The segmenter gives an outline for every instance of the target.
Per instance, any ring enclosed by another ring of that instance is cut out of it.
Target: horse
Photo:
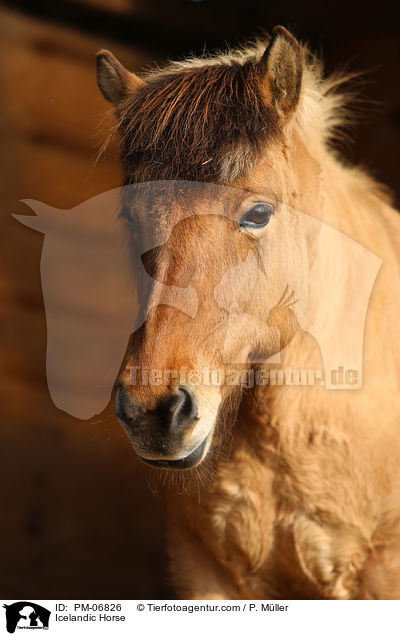
[[[142,250],[141,260],[150,284],[137,288],[146,316],[130,342],[115,385],[115,410],[138,456],[155,476],[157,492],[166,518],[171,577],[178,597],[196,599],[400,599],[400,437],[399,398],[400,356],[397,320],[399,309],[399,219],[388,192],[362,169],[343,161],[335,143],[349,121],[348,94],[341,86],[352,77],[325,76],[321,62],[284,27],[276,27],[268,37],[236,50],[194,57],[137,75],[128,71],[108,50],[97,53],[98,85],[104,97],[113,104],[126,186],[133,191],[124,202],[122,216],[133,245],[139,250],[143,236],[153,241],[151,249]],[[314,370],[317,382],[264,381],[272,373],[285,369]],[[354,346],[362,352],[362,364],[335,370],[348,380],[327,382],[323,375],[340,354],[359,364]],[[132,370],[146,370],[145,381],[132,380]],[[173,302],[182,291],[190,301]],[[227,382],[237,373],[241,380]]]

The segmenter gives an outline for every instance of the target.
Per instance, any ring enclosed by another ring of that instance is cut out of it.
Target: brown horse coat
[[[226,599],[255,598],[400,598],[400,428],[399,405],[400,352],[398,332],[400,219],[380,186],[361,170],[344,164],[330,146],[334,129],[345,121],[344,98],[335,91],[338,78],[322,79],[320,65],[286,30],[277,27],[266,50],[261,44],[239,52],[169,65],[140,79],[129,73],[107,52],[99,53],[99,84],[106,98],[114,103],[122,140],[122,157],[128,181],[179,179],[219,183],[251,192],[262,192],[266,184],[278,199],[339,230],[383,260],[370,299],[365,325],[362,387],[356,390],[327,390],[322,386],[260,386],[225,398],[207,392],[208,407],[216,419],[208,454],[201,466],[182,472],[174,472],[170,479],[156,481],[167,517],[172,576],[177,591],[182,598]],[[148,318],[142,340],[127,358],[126,366],[133,358],[156,368],[186,364],[221,364],[212,352],[221,346],[216,333],[199,312],[199,324],[210,331],[207,350],[200,350],[194,328],[192,340],[180,336],[186,325],[184,316],[165,306]],[[312,368],[321,367],[320,350],[307,332],[298,328],[285,341],[285,366]],[[343,309],[351,331],[350,310],[358,289],[350,289],[345,308],[341,297],[334,298],[321,278],[314,310],[316,315],[328,304],[332,311]],[[166,389],[130,387],[131,398],[143,409],[153,407]],[[180,285],[180,263],[161,249],[157,263],[158,271],[168,271],[173,283]],[[197,222],[197,239],[218,261],[218,242],[212,243],[201,220]],[[196,240],[194,228],[181,229],[180,245]],[[335,270],[348,277],[349,273],[337,254],[331,254]],[[230,241],[227,225],[219,240]],[[238,250],[247,248],[239,237]],[[275,301],[281,294],[283,285],[276,290]],[[140,450],[140,440],[136,437],[135,448]]]

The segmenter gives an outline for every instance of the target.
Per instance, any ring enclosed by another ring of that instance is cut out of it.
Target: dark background
[[[48,394],[45,376],[46,330],[39,267],[43,236],[19,225],[10,216],[11,212],[30,213],[20,198],[35,198],[60,208],[69,208],[98,193],[119,185],[121,177],[115,151],[111,150],[94,168],[93,157],[113,119],[96,86],[94,54],[101,47],[110,48],[129,69],[137,71],[150,63],[240,42],[282,23],[323,56],[328,71],[344,67],[365,72],[364,80],[356,85],[364,97],[359,104],[360,125],[352,130],[344,150],[347,159],[361,163],[391,187],[398,199],[398,151],[400,136],[399,23],[394,4],[263,0],[160,0],[12,1],[0,2],[0,155],[1,261],[0,293],[1,333],[0,406],[1,410],[0,505],[0,597],[7,599],[30,598],[167,598],[172,596],[166,569],[163,527],[151,490],[127,440],[114,419],[112,405],[101,416],[87,422],[77,420],[56,409]]]

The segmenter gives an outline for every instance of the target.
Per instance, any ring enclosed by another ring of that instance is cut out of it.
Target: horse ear
[[[260,71],[262,73],[264,85],[268,93],[272,93],[273,100],[277,108],[287,116],[295,110],[299,100],[301,85],[303,68],[302,53],[301,48],[297,40],[282,26],[278,26],[273,29],[270,42],[259,63]]]
[[[136,75],[128,71],[110,51],[102,49],[96,54],[97,72],[97,80],[99,88],[106,100],[107,100],[116,106],[127,93],[133,92],[146,83]]]

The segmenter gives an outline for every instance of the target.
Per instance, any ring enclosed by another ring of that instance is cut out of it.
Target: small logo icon
[[[9,605],[5,604],[3,606],[6,611],[6,623],[7,631],[12,634],[17,629],[48,629],[50,616],[51,612],[47,609],[39,605],[29,601],[21,601]]]

